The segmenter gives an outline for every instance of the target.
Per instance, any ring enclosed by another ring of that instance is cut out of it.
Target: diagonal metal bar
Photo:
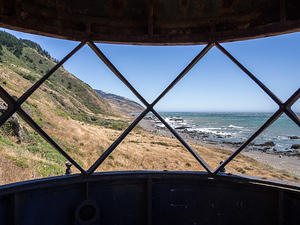
[[[150,110],[149,106],[148,108],[143,111],[130,125],[112,144],[98,159],[87,171],[88,174],[92,174],[101,164],[113,151],[122,141],[132,130],[144,117]]]
[[[295,113],[291,110],[291,106],[300,98],[300,87],[286,102],[283,107],[284,111],[288,117],[292,120],[300,127],[300,119],[296,113]]]
[[[224,48],[217,42],[214,44],[229,58],[257,84],[259,86],[279,105],[279,110],[275,112],[265,124],[257,131],[238,149],[226,160],[214,171],[214,174],[216,174],[223,168],[234,158],[252,141],[265,129],[269,126],[276,120],[279,118],[282,113],[284,113],[289,117],[299,126],[300,126],[300,122],[299,118],[291,109],[291,105],[299,99],[300,95],[300,89],[299,89],[284,103],[271,91],[258,79],[247,69],[239,62]]]
[[[147,108],[140,116],[135,119],[135,120],[120,136],[99,158],[88,170],[88,174],[92,174],[101,164],[112,152],[130,132],[147,113],[152,110],[162,119],[158,113],[153,110],[153,106],[170,90],[176,85],[205,54],[212,48],[214,44],[210,43],[191,61],[188,65],[160,95],[154,101],[151,105],[150,105],[126,79],[116,68],[100,50],[93,42],[89,41],[88,44],[95,53],[122,82],[140,99]],[[171,131],[180,142],[184,145],[201,164],[210,174],[212,171],[210,168],[202,158],[190,148],[177,132],[175,131],[164,121],[167,125],[172,131]]]
[[[217,42],[214,44],[228,57],[242,70],[258,85],[278,104],[281,109],[282,107],[286,115],[290,117],[299,127],[300,125],[300,120],[298,116],[290,109],[290,107],[293,103],[299,99],[300,95],[300,89],[297,90],[291,98],[287,102],[283,104],[281,100],[269,89],[258,79],[246,68],[239,62],[223,47]]]
[[[260,128],[245,142],[234,152],[214,171],[213,174],[216,174],[223,168],[239,154],[245,147],[249,144],[260,134],[275,121],[282,115],[283,111],[282,109],[278,109]]]
[[[289,98],[284,104],[288,106],[289,107],[291,107],[300,97],[300,87],[298,90],[293,93],[291,97],[289,97]]]
[[[126,79],[101,51],[93,42],[89,41],[87,43],[96,54],[108,67],[122,82],[126,85],[145,106],[148,106],[149,104],[138,92]],[[186,75],[201,58],[214,46],[214,43],[209,43],[184,69],[174,80],[154,101],[151,105],[152,105],[152,107],[164,96]]]
[[[8,109],[6,109],[6,111],[9,110],[11,110],[11,106],[13,106],[10,101],[11,97],[13,99],[0,84],[0,96],[8,105]]]
[[[70,156],[48,135],[35,121],[25,112],[20,107],[17,112],[22,118],[25,121],[42,137],[51,145],[61,154],[71,163],[83,174],[86,174],[86,171]]]
[[[290,119],[294,122],[300,127],[300,119],[298,115],[290,109],[287,109],[285,112],[285,113],[289,118],[290,116]]]
[[[174,80],[159,96],[155,99],[151,105],[153,106],[165,96],[180,80],[196,65],[206,54],[214,45],[214,43],[210,43],[205,46],[205,47],[184,69]]]
[[[292,113],[291,115],[295,114],[296,118],[297,117],[296,121],[294,121],[297,125],[299,121],[299,120],[298,116],[289,108],[300,98],[300,87],[282,106],[253,134],[246,142],[223,162],[214,172],[214,174],[216,174],[223,168],[232,160],[249,144],[260,134],[268,127],[274,122],[284,113],[286,113],[293,121],[293,116],[291,116],[287,113]]]
[[[142,103],[147,107],[150,105],[148,103],[139,93],[127,80],[118,70],[109,60],[102,52],[93,42],[89,41],[87,43],[89,46],[95,53],[117,77],[127,86]]]
[[[86,171],[75,161],[64,151],[60,148],[52,138],[37,124],[32,119],[20,106],[18,109],[17,107],[17,113],[23,118],[25,122],[27,122],[30,127],[31,127],[50,144],[60,153],[68,160],[77,168],[81,171],[82,174],[86,174]],[[3,99],[10,105],[15,105],[16,103],[16,101],[0,86],[1,88],[0,90],[1,96],[5,97]]]
[[[217,42],[215,42],[216,47],[223,53],[232,61],[243,71],[259,86],[274,100],[277,104],[281,107],[283,103],[282,102],[273,92],[269,89],[257,78],[246,68],[236,59],[224,48]]]
[[[14,105],[9,106],[9,110],[6,110],[0,117],[0,126],[1,126],[16,112],[19,107],[20,109],[21,104],[29,98],[49,77],[62,65],[73,55],[82,47],[85,45],[85,42],[82,42],[77,46],[67,55],[59,62],[48,72],[39,80],[31,87],[18,99]]]
[[[181,143],[194,157],[210,175],[213,171],[209,165],[196,153],[184,140],[167,122],[154,110],[152,109],[151,111],[170,131]]]

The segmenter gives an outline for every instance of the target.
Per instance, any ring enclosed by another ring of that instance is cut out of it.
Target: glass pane
[[[51,176],[63,175],[65,171],[65,158],[60,154],[51,146],[45,141],[22,120],[20,116],[14,114],[0,129],[1,136],[0,137],[0,156],[1,154],[0,168],[1,184],[5,184],[15,182]]]
[[[98,44],[97,45],[116,67],[142,96],[150,103],[156,99],[161,93],[189,63],[205,46],[138,46]],[[108,87],[111,86],[106,84],[106,80],[101,85]],[[112,87],[116,90],[117,90],[117,87]],[[121,92],[120,95],[124,95]]]
[[[39,79],[51,69],[55,64],[77,46],[78,42],[74,42],[28,34],[5,29],[4,31],[0,31],[0,82],[2,82],[4,88],[13,96],[19,97]]]
[[[216,168],[231,152],[230,149],[234,149],[247,139],[253,133],[270,117],[277,107],[267,95],[261,91],[259,87],[255,84],[217,49],[213,48],[171,91],[154,108],[159,111],[164,118],[172,123],[174,128],[189,142],[197,145],[199,150],[212,168]]]
[[[224,47],[245,66],[256,76],[273,92],[283,101],[286,101],[290,95],[294,93],[300,87],[300,81],[299,77],[300,69],[298,65],[300,56],[300,47],[299,43],[300,33],[296,33],[256,39],[222,44]]]
[[[227,167],[235,170],[240,174],[244,174],[274,179],[287,180],[296,182],[300,182],[300,168],[299,159],[300,137],[300,128],[284,114],[280,117],[260,135],[242,152],[240,156],[232,161]],[[250,157],[248,163],[244,164],[240,163],[242,159],[247,157]],[[260,166],[260,170],[255,169],[254,165]],[[249,162],[254,162],[251,166]]]
[[[178,140],[174,136],[168,129],[161,129],[161,126],[158,126],[158,119],[153,115],[149,113],[138,125],[123,141],[107,159],[102,164],[97,171],[109,171],[132,170],[173,170],[204,171],[204,169]]]

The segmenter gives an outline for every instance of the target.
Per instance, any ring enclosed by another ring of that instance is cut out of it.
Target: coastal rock
[[[293,154],[294,151],[290,149],[286,149],[284,152],[280,152],[284,155],[289,155]]]
[[[207,134],[202,134],[202,138],[209,138],[209,135]]]
[[[269,141],[261,144],[253,144],[256,146],[268,147],[272,147],[276,145],[275,144],[273,141]]]
[[[291,147],[291,149],[300,149],[300,144],[293,144]]]
[[[233,142],[227,141],[223,141],[220,143],[232,145],[237,145],[237,146],[242,144],[244,142]]]
[[[267,146],[263,148],[263,151],[267,151],[271,149],[271,147],[269,146]]]
[[[12,135],[18,137],[19,141],[26,141],[26,136],[25,136],[23,128],[20,123],[18,117],[14,114],[13,114],[10,119],[8,119],[4,125],[0,128],[8,135]],[[7,109],[8,105],[4,102],[0,102],[0,112],[1,114]]]
[[[193,136],[196,137],[194,136],[204,138],[208,138],[209,136],[207,133],[203,132],[194,132],[189,134]]]
[[[0,112],[1,114],[7,109],[8,105],[6,103],[1,101],[0,104]]]
[[[296,156],[300,156],[300,150],[294,150],[294,154],[292,155]]]
[[[290,139],[300,139],[300,137],[298,136],[289,136]]]

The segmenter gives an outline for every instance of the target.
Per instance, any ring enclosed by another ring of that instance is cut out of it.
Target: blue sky
[[[241,112],[272,112],[278,108],[267,95],[235,65],[215,47],[214,47],[155,107],[158,111],[209,111],[226,112],[230,111]],[[138,46],[103,44],[96,44],[119,70],[145,98],[148,102],[152,102],[164,89],[204,47],[204,45],[188,46]],[[300,33],[295,33],[280,36],[221,44],[244,65],[283,101],[300,87]],[[66,69],[95,89],[99,89],[127,97],[138,101],[125,85],[121,83],[97,57],[87,45],[63,65]],[[3,29],[19,38],[29,39],[38,43],[55,58],[61,59],[79,43],[63,40],[17,32]],[[300,113],[300,100],[291,108]]]

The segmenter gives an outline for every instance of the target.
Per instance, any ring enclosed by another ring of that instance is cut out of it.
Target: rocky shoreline
[[[210,143],[221,145],[226,145],[230,148],[236,148],[241,146],[245,142],[234,140],[226,139],[232,137],[232,135],[228,133],[229,134],[221,134],[220,132],[212,133],[207,132],[196,129],[189,129],[191,128],[183,119],[175,117],[170,119],[166,117],[166,121],[181,135],[188,139],[194,143],[195,140],[201,142],[201,144],[212,144]],[[300,156],[300,144],[296,143],[291,143],[290,147],[283,149],[279,149],[274,141],[268,141],[257,143],[252,141],[244,150],[257,150],[269,153],[276,154],[294,156]],[[149,122],[149,125],[144,124],[144,128],[150,131],[156,132],[163,136],[167,136],[171,137],[174,135],[169,135],[170,133],[161,122],[151,117],[147,117],[143,120]],[[300,140],[300,136],[288,136],[287,138],[291,140]],[[181,121],[179,124],[185,124],[178,127],[178,124],[176,121]]]
[[[248,156],[258,161],[268,165],[278,170],[285,170],[300,177],[300,146],[294,146],[296,151],[289,151],[283,152],[274,150],[274,143],[270,141],[260,144],[250,144],[248,148],[243,150],[241,154]],[[204,140],[207,134],[199,132],[189,132],[184,129],[176,129],[176,133],[177,132],[189,143],[195,144],[203,146],[211,146],[230,151],[236,150],[243,142],[218,142],[208,141]],[[174,135],[166,128],[160,127],[155,126],[154,121],[148,118],[144,118],[139,124],[142,128],[155,135],[171,138],[175,139]],[[294,138],[300,138],[298,137],[291,137]]]

